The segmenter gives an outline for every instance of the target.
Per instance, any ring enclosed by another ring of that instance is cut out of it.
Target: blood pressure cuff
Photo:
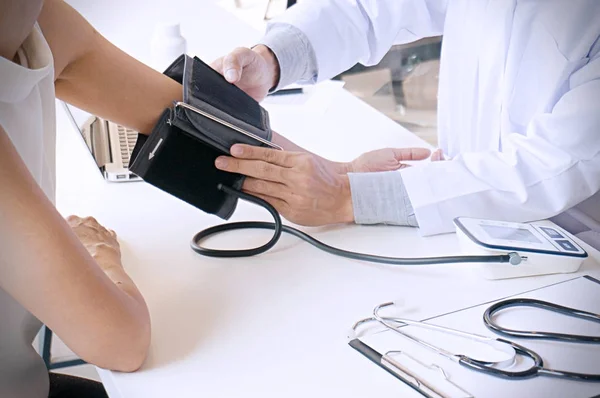
[[[163,73],[183,85],[183,102],[165,110],[149,137],[140,134],[131,158],[130,170],[147,182],[208,213],[227,219],[233,214],[237,203],[237,197],[227,194],[218,188],[220,184],[240,190],[245,176],[219,171],[213,164],[218,156],[230,154],[230,147],[237,143],[259,146],[267,146],[272,136],[267,112],[253,99],[236,86],[229,83],[219,74],[199,59],[182,55]]]

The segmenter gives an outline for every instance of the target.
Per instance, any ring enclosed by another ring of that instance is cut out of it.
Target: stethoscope
[[[544,367],[544,361],[540,355],[531,349],[502,338],[489,337],[408,319],[384,316],[380,315],[381,310],[395,304],[390,302],[374,307],[373,316],[357,322],[353,327],[354,332],[363,324],[371,322],[377,322],[386,328],[434,352],[467,368],[497,377],[515,380],[543,376],[553,377],[586,382],[600,382],[600,374],[590,374],[552,369]],[[600,336],[590,336],[534,331],[515,330],[501,327],[494,320],[494,315],[507,308],[524,307],[534,307],[557,313],[590,321],[600,323],[600,315],[543,301],[531,299],[509,299],[497,303],[489,307],[484,314],[484,322],[487,328],[502,335],[522,338],[541,339],[546,339],[563,342],[600,344]],[[503,354],[502,359],[494,360],[486,360],[474,358],[460,353],[454,353],[429,343],[406,332],[401,328],[405,326],[413,326],[445,333],[488,345]],[[532,365],[527,369],[516,371],[509,369],[516,363],[517,355],[523,356],[531,359]]]

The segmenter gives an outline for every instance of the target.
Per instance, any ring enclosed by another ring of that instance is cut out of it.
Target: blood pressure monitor
[[[454,221],[458,238],[462,249],[469,254],[492,254],[516,252],[521,256],[522,260],[519,264],[513,265],[506,263],[482,263],[481,268],[485,277],[489,279],[498,279],[559,273],[576,272],[588,255],[566,232],[549,222],[529,224],[458,217]]]

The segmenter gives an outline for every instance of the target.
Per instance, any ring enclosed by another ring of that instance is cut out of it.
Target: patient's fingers
[[[394,154],[394,157],[400,162],[407,161],[411,161],[424,160],[430,155],[431,151],[425,148],[391,148]]]
[[[443,152],[441,149],[439,149],[435,151],[434,152],[431,156],[431,161],[443,161],[445,160]]]

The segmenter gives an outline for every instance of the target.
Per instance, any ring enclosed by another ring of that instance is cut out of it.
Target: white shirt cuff
[[[409,198],[399,171],[389,172],[361,173],[348,173],[350,183],[354,214],[355,222],[359,224],[387,224],[411,226],[418,226],[411,202]]]
[[[274,90],[278,90],[292,83],[316,83],[318,72],[316,56],[312,46],[303,32],[292,25],[280,23],[273,23],[268,26],[266,35],[258,43],[268,47],[274,54],[278,61],[280,68],[280,76],[279,81]]]

